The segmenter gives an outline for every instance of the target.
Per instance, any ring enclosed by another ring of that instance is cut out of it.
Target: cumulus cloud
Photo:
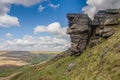
[[[28,7],[43,1],[45,0],[0,0],[0,27],[8,27],[15,26],[19,26],[19,21],[17,17],[12,16],[8,15],[8,14],[10,10],[11,5],[13,4],[18,5],[22,5]]]
[[[46,7],[44,7],[41,5],[40,4],[38,9],[41,13]]]
[[[4,15],[0,15],[0,26],[3,27],[18,26],[19,26],[19,22],[17,17],[14,17],[6,14]]]
[[[66,28],[68,27],[61,27],[60,23],[59,22],[56,22],[52,23],[47,26],[38,26],[34,29],[34,33],[36,34],[40,34],[42,32],[47,32],[53,35],[54,36],[40,36],[36,35],[38,36],[34,35],[35,36],[30,35],[26,35],[21,38],[19,38],[13,39],[13,38],[9,40],[4,39],[0,39],[0,50],[21,50],[25,51],[26,50],[31,51],[29,50],[38,51],[63,51],[69,48],[70,46],[70,39],[68,35],[66,33]],[[7,33],[6,35],[7,37],[11,37],[14,36],[10,33]]]
[[[13,37],[13,34],[9,33],[6,33],[5,36],[9,38]]]
[[[7,4],[14,4],[26,6],[28,7],[33,5],[37,3],[39,3],[43,1],[46,1],[44,0],[1,0],[0,3]]]
[[[14,17],[7,14],[10,10],[10,4],[4,2],[4,0],[1,0],[0,3],[0,27],[4,27],[17,26],[19,25],[19,22],[17,17]]]
[[[94,0],[87,0],[86,4],[87,2],[87,6],[86,6],[81,10],[85,11],[83,12],[87,14],[93,19],[94,14],[99,10],[104,9],[110,9],[108,8],[113,9],[120,8],[120,0],[96,0],[98,1]]]
[[[24,37],[20,39],[6,40],[1,40],[2,42],[0,45],[0,50],[31,50],[46,51],[62,51],[66,49],[70,46],[69,43],[69,41],[65,39],[59,38],[54,38],[49,36],[39,37],[34,37],[30,35],[25,35]]]
[[[38,26],[34,28],[34,33],[37,34],[43,32],[47,32],[55,36],[60,37],[67,37],[68,35],[66,33],[67,27],[61,27],[60,23],[59,22],[55,22],[50,24],[47,26],[45,26],[41,25],[43,26],[39,25]]]
[[[55,4],[50,3],[49,5],[50,7],[55,9],[61,6],[60,5],[60,4],[55,5]]]

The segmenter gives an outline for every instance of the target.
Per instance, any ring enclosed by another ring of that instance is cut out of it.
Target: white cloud
[[[29,50],[36,51],[63,51],[69,48],[70,46],[70,39],[68,35],[67,36],[66,31],[67,27],[61,27],[60,23],[59,22],[55,22],[53,23],[52,23],[47,26],[38,26],[34,29],[34,33],[38,34],[42,32],[47,32],[53,35],[54,36],[44,36],[36,37],[36,34],[35,36],[27,35],[26,35],[21,38],[14,39],[10,40],[0,39],[0,50],[24,50],[24,51],[26,50],[31,51]],[[11,33],[7,33],[6,35],[7,37],[11,37],[12,35]]]
[[[9,38],[13,37],[13,34],[9,33],[6,33],[5,36]]]
[[[18,5],[22,5],[28,7],[41,2],[46,0],[0,0],[0,27],[5,27],[18,26],[19,25],[19,21],[17,17],[12,16],[8,15],[8,14],[10,10],[11,5],[13,4]]]
[[[45,32],[46,31],[45,28],[46,30],[45,26],[40,25],[42,26],[40,26],[39,24],[38,26],[34,28],[34,33],[36,34],[41,32]]]
[[[3,15],[9,12],[10,10],[10,5],[2,2],[0,0],[0,15]]]
[[[98,1],[94,0],[87,0],[86,4],[87,2],[87,6],[83,8],[84,13],[88,14],[92,19],[94,15],[98,10],[105,9],[113,9],[120,8],[120,0],[96,0]]]
[[[55,4],[50,3],[49,5],[50,7],[55,9],[61,6],[60,5],[60,4],[55,5]]]
[[[60,23],[59,22],[55,22],[48,25],[49,26],[44,26],[38,25],[38,26],[34,28],[34,33],[37,34],[43,32],[47,32],[55,36],[60,37],[68,37],[68,35],[66,33],[67,27],[61,27]]]
[[[19,24],[18,18],[13,16],[11,16],[7,14],[10,10],[10,4],[4,2],[4,0],[1,0],[0,3],[0,27],[5,27],[18,26]]]
[[[0,50],[31,50],[46,51],[61,51],[65,50],[70,46],[70,42],[68,40],[60,38],[57,38],[53,37],[55,38],[47,36],[41,37],[35,37],[27,35],[24,36],[24,37],[20,39],[6,40],[0,40],[2,41],[0,45],[0,47],[1,45]]]
[[[41,5],[40,4],[38,9],[41,13],[46,7],[44,7]]]
[[[19,26],[19,22],[17,17],[10,16],[6,14],[7,15],[0,15],[0,26],[3,27],[18,26]]]
[[[9,4],[14,4],[26,6],[28,7],[41,2],[46,0],[1,0],[0,3]]]

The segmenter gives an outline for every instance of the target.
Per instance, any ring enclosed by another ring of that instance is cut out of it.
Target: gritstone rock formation
[[[62,57],[70,55],[74,56],[78,56],[85,50],[87,46],[90,47],[92,47],[96,45],[97,44],[101,43],[101,39],[106,39],[113,35],[115,32],[115,28],[118,27],[119,27],[120,17],[120,9],[105,9],[107,10],[102,10],[98,11],[98,13],[94,15],[94,20],[91,20],[88,16],[87,14],[67,14],[67,16],[69,23],[69,28],[67,30],[67,34],[69,34],[71,39],[71,46],[68,50],[63,52],[63,53],[56,56],[55,59],[58,59]]]
[[[67,17],[69,21],[69,28],[67,30],[67,34],[69,34],[71,39],[71,46],[70,51],[71,49],[71,55],[76,55],[76,56],[81,54],[79,53],[81,53],[85,50],[86,46],[87,45],[89,40],[90,34],[91,31],[89,25],[90,27],[90,21],[91,23],[90,17],[89,19],[88,15],[84,14],[68,14]]]
[[[101,39],[106,39],[113,35],[115,32],[115,28],[118,27],[119,27],[120,12],[120,9],[108,9],[104,10],[101,10],[97,12],[99,13],[95,14],[94,19],[91,24],[91,29],[92,29],[91,33],[92,31],[92,36],[89,38],[91,39],[89,43],[89,47],[90,45],[91,47],[96,45],[97,44],[101,42]]]

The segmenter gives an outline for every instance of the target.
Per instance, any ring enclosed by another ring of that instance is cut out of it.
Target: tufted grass
[[[91,48],[87,48],[87,49],[81,56],[77,57],[69,57],[63,58],[59,60],[55,61],[49,61],[41,65],[37,65],[33,67],[29,67],[25,68],[22,69],[23,73],[12,78],[12,80],[120,80],[120,52],[118,52],[115,46],[115,45],[120,44],[120,28],[118,28],[115,34],[107,40],[100,44],[90,49]],[[76,63],[76,64],[72,70],[71,72],[66,72],[66,69],[70,63],[74,63],[72,62]]]

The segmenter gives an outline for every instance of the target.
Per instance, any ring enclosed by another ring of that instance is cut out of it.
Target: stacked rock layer
[[[120,20],[120,9],[108,9],[104,10],[101,10],[96,13],[94,17],[94,20],[91,20],[88,16],[87,14],[67,14],[67,16],[69,23],[69,28],[67,30],[67,34],[69,34],[71,39],[71,47],[67,50],[60,54],[55,57],[54,59],[60,59],[62,57],[70,55],[74,56],[78,56],[85,50],[87,46],[90,47],[92,47],[102,42],[102,38],[103,40],[107,39],[115,33],[115,29],[118,28],[119,28]]]
[[[70,55],[78,55],[85,50],[87,43],[88,45],[90,31],[90,27],[89,26],[91,21],[89,17],[85,14],[68,14],[67,17],[69,21],[69,28],[67,30],[67,34],[69,34],[71,39],[71,46],[70,50],[72,54]]]
[[[99,13],[95,14],[93,22],[90,18],[89,18],[87,14],[67,14],[67,16],[69,23],[69,28],[67,30],[67,34],[69,34],[71,39],[71,46],[69,50],[70,55],[74,55],[76,56],[81,54],[86,48],[86,46],[88,46],[92,47],[101,42],[101,38],[104,39],[106,39],[113,35],[115,32],[114,28],[118,27],[120,18],[120,9],[108,9],[104,10],[101,10],[97,12]],[[66,54],[68,52],[67,50]]]

